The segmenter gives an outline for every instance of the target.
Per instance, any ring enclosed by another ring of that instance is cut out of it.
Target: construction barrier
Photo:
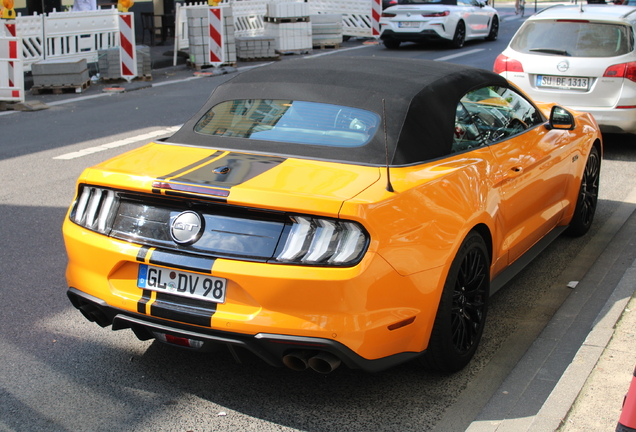
[[[137,68],[134,26],[134,13],[119,13],[119,20],[120,46],[120,61],[121,77],[129,81],[136,77],[138,73]]]
[[[378,38],[379,38],[380,34],[380,26],[379,22],[381,15],[382,11],[382,7],[381,0],[372,0],[372,36]]]
[[[0,102],[24,102],[24,76],[21,52],[22,48],[20,38],[14,37],[0,36]]]
[[[225,8],[215,7],[210,7],[208,10],[209,56],[208,61],[212,66],[217,67],[221,65],[225,62],[224,49],[224,44],[223,9]]]
[[[97,62],[99,50],[119,47],[118,12],[116,8],[88,11],[56,12],[40,15],[23,16],[19,14],[14,21],[16,26],[15,36],[22,39],[22,57],[25,71],[30,71],[32,64],[41,60],[63,59],[73,61],[85,59],[90,63]]]
[[[636,369],[635,369],[629,389],[624,401],[620,418],[615,432],[632,432],[636,431]]]
[[[342,14],[342,21],[343,35],[357,37],[373,37],[373,20],[372,13],[373,9],[372,0],[307,0],[312,14]]]
[[[379,37],[380,30],[379,25],[379,20],[381,13],[381,0],[306,0],[311,14],[342,14],[343,35],[358,37]],[[232,10],[234,26],[234,33],[236,37],[244,37],[263,36],[265,32],[264,18],[267,14],[267,6],[272,0],[223,0],[221,4],[230,6]],[[175,27],[177,35],[175,39],[175,51],[189,48],[187,9],[207,6],[207,3],[189,3],[184,6],[178,5],[178,10],[175,16]]]

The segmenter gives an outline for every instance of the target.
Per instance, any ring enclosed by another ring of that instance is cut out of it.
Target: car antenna
[[[390,192],[394,192],[394,190],[391,183],[390,176],[389,152],[388,146],[387,131],[386,122],[386,118],[385,99],[382,99],[383,120],[384,138],[385,146],[386,160],[387,182],[386,190]]]

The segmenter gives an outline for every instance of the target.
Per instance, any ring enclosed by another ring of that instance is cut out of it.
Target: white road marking
[[[459,57],[460,57],[473,54],[479,52],[486,50],[484,49],[472,49],[474,50],[467,51],[463,51],[459,53],[439,58],[435,59],[435,61],[445,61]]]
[[[178,130],[181,126],[174,126],[169,128],[158,130],[144,134],[112,142],[98,146],[88,148],[54,157],[53,159],[62,160],[69,160],[78,158],[99,152],[115,148],[124,146],[143,141],[151,140],[157,137],[171,134]]]
[[[312,58],[324,56],[339,53],[345,52],[346,51],[355,50],[372,46],[378,46],[376,45],[371,44],[369,45],[363,45],[355,47],[348,48],[342,49],[335,51],[326,52],[318,54],[304,56],[303,58]]]

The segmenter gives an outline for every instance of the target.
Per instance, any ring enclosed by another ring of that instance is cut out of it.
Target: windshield
[[[511,48],[519,52],[549,55],[556,55],[578,57],[612,57],[627,54],[633,50],[633,35],[630,26],[616,24],[596,23],[584,21],[570,20],[538,21],[527,21],[511,41]]]
[[[243,99],[223,102],[210,109],[196,124],[194,130],[200,134],[228,137],[247,138],[255,140],[285,142],[326,146],[349,147],[357,147],[366,144],[375,133],[380,122],[380,117],[376,114],[365,110],[343,106],[319,103],[285,100]]]

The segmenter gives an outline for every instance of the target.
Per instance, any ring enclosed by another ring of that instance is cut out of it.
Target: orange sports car
[[[285,61],[241,73],[216,88],[203,108],[170,138],[128,152],[86,170],[77,181],[77,193],[62,228],[68,253],[68,297],[87,319],[116,330],[131,329],[137,337],[202,350],[225,345],[236,355],[247,349],[272,365],[329,373],[341,364],[374,372],[411,360],[448,373],[463,368],[475,353],[484,328],[490,295],[561,232],[582,236],[591,227],[597,203],[602,147],[601,135],[593,117],[552,104],[535,103],[499,75],[485,70],[438,62],[373,58],[319,58]],[[389,79],[399,68],[402,80]]]

